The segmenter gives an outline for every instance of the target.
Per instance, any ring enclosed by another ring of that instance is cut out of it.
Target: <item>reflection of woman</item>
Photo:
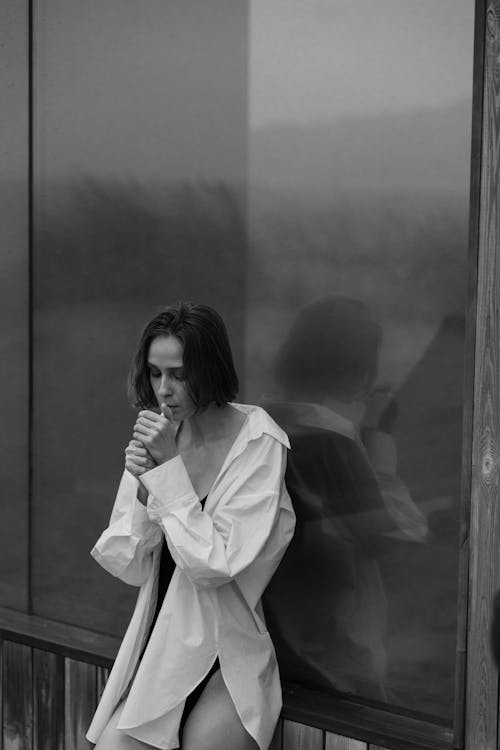
[[[385,701],[386,659],[384,640],[386,625],[386,600],[377,559],[387,549],[391,535],[422,539],[426,531],[425,521],[395,473],[394,442],[389,433],[393,407],[381,399],[367,408],[366,397],[376,379],[382,331],[362,302],[332,295],[309,305],[300,311],[280,352],[275,369],[284,399],[266,403],[266,407],[288,434],[292,445],[286,481],[297,515],[296,535],[265,597],[266,613],[285,678]],[[365,445],[361,438],[361,426],[368,424]]]
[[[108,527],[91,553],[103,567],[129,584],[140,586],[138,602],[87,737],[101,750],[178,747],[180,735],[183,750],[267,748],[281,709],[281,692],[273,645],[265,626],[260,599],[292,535],[295,518],[283,480],[288,439],[262,408],[229,403],[239,387],[225,328],[220,316],[210,307],[183,303],[166,308],[144,328],[131,376],[131,390],[141,408],[126,454],[125,469]]]

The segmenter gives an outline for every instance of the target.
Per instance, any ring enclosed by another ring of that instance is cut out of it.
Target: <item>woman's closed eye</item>
[[[149,367],[149,374],[151,378],[160,378],[161,376],[161,372],[155,368]]]
[[[183,368],[175,368],[177,369],[167,371],[167,376],[175,380],[181,381],[185,381],[185,374]],[[157,379],[162,377],[161,371],[153,367],[149,367],[149,374],[151,378]]]

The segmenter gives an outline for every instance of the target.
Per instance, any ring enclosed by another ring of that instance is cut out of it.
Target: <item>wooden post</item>
[[[493,597],[499,585],[499,540],[500,532],[498,506],[500,422],[500,376],[499,339],[500,269],[499,258],[500,236],[499,130],[500,122],[500,0],[487,0],[486,6],[480,196],[478,263],[477,273],[477,302],[472,453],[469,584],[469,608],[465,730],[465,750],[497,750],[498,674],[489,646],[489,634]]]

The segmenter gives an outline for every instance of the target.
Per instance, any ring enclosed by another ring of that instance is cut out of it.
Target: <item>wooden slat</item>
[[[283,728],[283,750],[324,750],[324,732],[317,728],[308,726],[285,720]]]
[[[367,743],[336,734],[327,732],[325,736],[325,750],[367,750]]]
[[[102,667],[97,667],[96,674],[96,695],[97,703],[99,702],[105,687],[109,674],[110,670],[106,668]]]
[[[97,683],[95,666],[85,663],[66,658],[65,663],[65,750],[90,750],[91,745],[84,737],[95,711],[96,703],[96,689]]]
[[[500,69],[498,63],[500,52],[500,0],[490,0],[486,4],[483,115],[478,263],[478,292],[476,338],[476,348],[471,489],[470,556],[469,579],[470,584],[469,603],[465,744],[466,750],[484,750],[497,747],[498,701],[498,674],[491,655],[488,638],[493,597],[499,585],[498,541],[500,534],[498,510],[500,425],[499,337],[500,275],[498,248],[500,241],[499,223],[500,157],[499,127],[500,121]],[[484,4],[478,4],[478,9],[484,13]]]
[[[269,750],[283,750],[283,721],[281,718],[274,733],[273,738],[269,747]]]
[[[64,662],[62,657],[49,652],[33,649],[33,691],[34,713],[33,744],[33,750],[63,750],[64,746]]]
[[[3,644],[3,744],[4,750],[31,750],[32,746],[33,706],[32,701],[32,650],[27,646],[6,641]]]

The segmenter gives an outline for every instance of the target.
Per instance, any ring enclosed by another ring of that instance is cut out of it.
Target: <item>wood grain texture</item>
[[[33,750],[64,750],[64,663],[63,658],[55,654],[33,648],[33,693],[34,711]]]
[[[97,690],[96,666],[66,658],[65,665],[65,750],[90,750],[91,744],[85,739],[85,735],[95,711]]]
[[[96,674],[96,699],[97,703],[99,702],[105,687],[110,671],[109,669],[102,667],[97,667]]]
[[[0,607],[0,637],[10,640],[67,656],[79,661],[86,661],[109,668],[112,664],[120,645],[120,638],[105,635],[74,626],[56,622],[36,615],[30,615]]]
[[[476,339],[478,254],[480,215],[481,158],[483,131],[483,93],[485,26],[485,0],[475,0],[475,11],[471,153],[470,199],[469,205],[468,280],[465,338],[465,357],[463,418],[461,495],[459,543],[459,567],[454,712],[454,749],[463,750],[465,741],[467,640],[468,636],[469,558],[471,503],[471,476],[474,406],[475,349]]]
[[[283,750],[283,721],[281,718],[277,725],[276,729],[274,733],[273,738],[269,747],[269,750]]]
[[[333,733],[327,732],[325,735],[325,750],[367,750],[367,744],[364,742]]]
[[[4,641],[2,649],[3,653],[3,750],[31,750],[32,744],[33,711],[32,690],[32,651],[28,646]]]
[[[500,0],[490,0],[486,5],[482,141],[477,286],[477,301],[472,456],[469,581],[469,614],[466,701],[465,744],[466,750],[492,750],[497,747],[498,701],[498,674],[489,649],[489,632],[494,594],[499,585],[499,565],[498,556],[499,520],[497,510],[499,482],[499,417],[500,411],[499,388],[499,325],[500,285],[498,255],[500,236],[498,220],[500,213],[499,195],[500,113],[500,69],[498,62],[500,51]]]
[[[411,716],[407,713],[399,713],[364,704],[351,699],[332,696],[295,685],[284,684],[284,698],[283,717],[291,721],[305,724],[348,737],[355,737],[359,740],[395,750],[450,750],[453,746],[453,730],[449,727],[422,717]]]
[[[324,732],[317,728],[296,723],[291,721],[285,720],[283,726],[283,750],[324,750]]]

